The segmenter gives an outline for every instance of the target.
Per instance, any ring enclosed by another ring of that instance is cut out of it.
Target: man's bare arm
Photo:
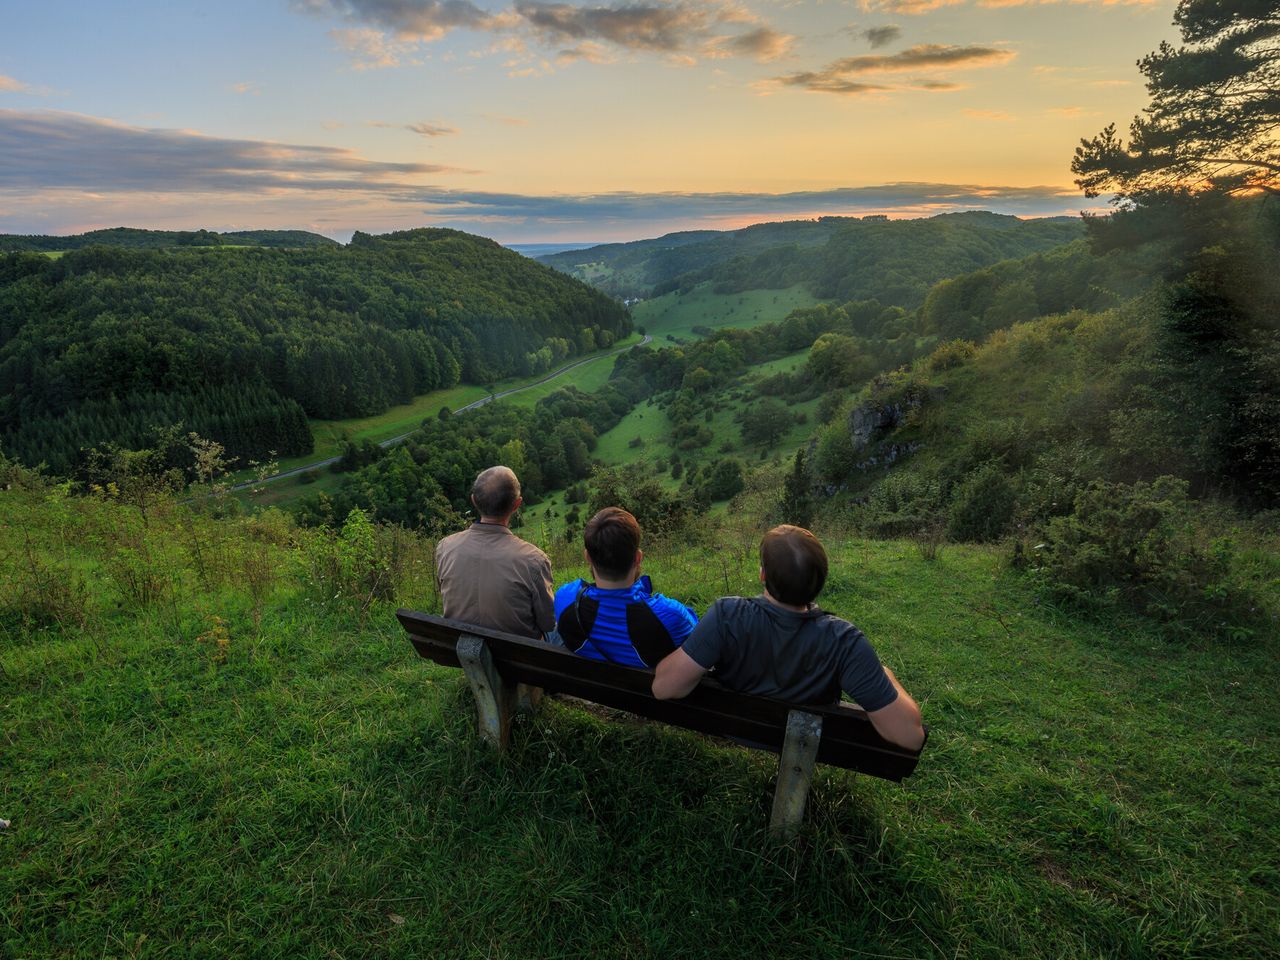
[[[658,663],[652,685],[652,693],[658,699],[677,699],[685,696],[695,688],[706,671],[681,648],[678,648]]]
[[[885,667],[885,672],[898,693],[898,697],[891,703],[877,711],[868,711],[867,715],[877,731],[884,739],[911,750],[918,750],[924,744],[925,734],[922,723],[921,713],[917,704],[901,685],[889,668]]]

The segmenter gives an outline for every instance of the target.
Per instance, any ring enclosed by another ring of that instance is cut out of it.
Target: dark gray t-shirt
[[[868,712],[884,708],[898,697],[870,642],[853,624],[813,607],[802,613],[779,608],[762,597],[751,598],[731,597],[716,600],[681,648],[700,666],[715,670],[714,678],[732,690],[806,704],[828,704],[838,701],[842,690]]]

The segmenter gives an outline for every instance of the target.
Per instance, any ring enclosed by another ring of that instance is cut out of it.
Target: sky
[[[306,229],[345,240],[352,234],[444,225],[509,242],[621,241],[688,229],[727,229],[761,221],[844,215],[925,216],[954,210],[985,209],[1024,216],[1073,214],[1097,206],[1074,187],[1068,165],[1075,145],[1114,121],[1123,129],[1148,99],[1134,62],[1165,40],[1176,41],[1172,0],[593,0],[226,0],[210,3],[0,0],[0,232],[63,234],[120,225],[164,229]]]

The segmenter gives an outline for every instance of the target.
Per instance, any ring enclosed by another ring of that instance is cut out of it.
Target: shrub
[[[636,464],[615,468],[596,467],[589,481],[590,493],[587,514],[592,515],[607,506],[619,506],[631,512],[637,519],[646,535],[660,538],[687,531],[693,523],[694,511],[686,496],[667,491],[659,480]]]
[[[869,534],[885,537],[898,537],[910,535],[940,525],[942,497],[938,480],[911,472],[891,472],[875,487],[862,508],[862,523]]]
[[[1017,505],[1014,487],[999,463],[986,463],[970,473],[954,492],[949,506],[947,531],[950,539],[960,541],[991,542],[998,539],[1007,531]]]
[[[1192,523],[1186,481],[1166,475],[1151,483],[1141,482],[1130,485],[1094,481],[1077,496],[1071,514],[1050,520],[1032,561],[1039,577],[1055,596],[1073,604],[1088,607],[1126,605],[1183,633],[1233,633],[1249,616],[1253,600],[1247,589],[1231,580],[1232,543],[1222,538],[1204,545]]]
[[[340,600],[353,604],[364,619],[374,602],[394,599],[401,585],[411,579],[420,579],[431,565],[431,546],[419,536],[400,527],[374,524],[364,511],[356,508],[349,513],[340,531],[317,530],[306,550],[311,566],[312,583],[326,600]]]
[[[927,358],[925,362],[927,369],[931,372],[940,372],[959,366],[971,358],[976,354],[977,349],[974,343],[966,340],[955,339],[939,344]]]

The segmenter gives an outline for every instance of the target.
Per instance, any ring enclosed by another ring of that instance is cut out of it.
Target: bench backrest
[[[522,683],[570,695],[660,721],[714,735],[739,738],[776,752],[782,747],[789,711],[797,708],[822,717],[823,725],[816,761],[899,782],[914,770],[920,755],[882,739],[861,709],[849,704],[798,707],[787,702],[729,691],[708,677],[688,696],[679,700],[658,700],[651,694],[652,671],[583,658],[560,647],[460,622],[403,609],[396,614],[420,656],[443,665],[460,667],[455,644],[463,634],[484,639],[499,674],[508,683]]]

